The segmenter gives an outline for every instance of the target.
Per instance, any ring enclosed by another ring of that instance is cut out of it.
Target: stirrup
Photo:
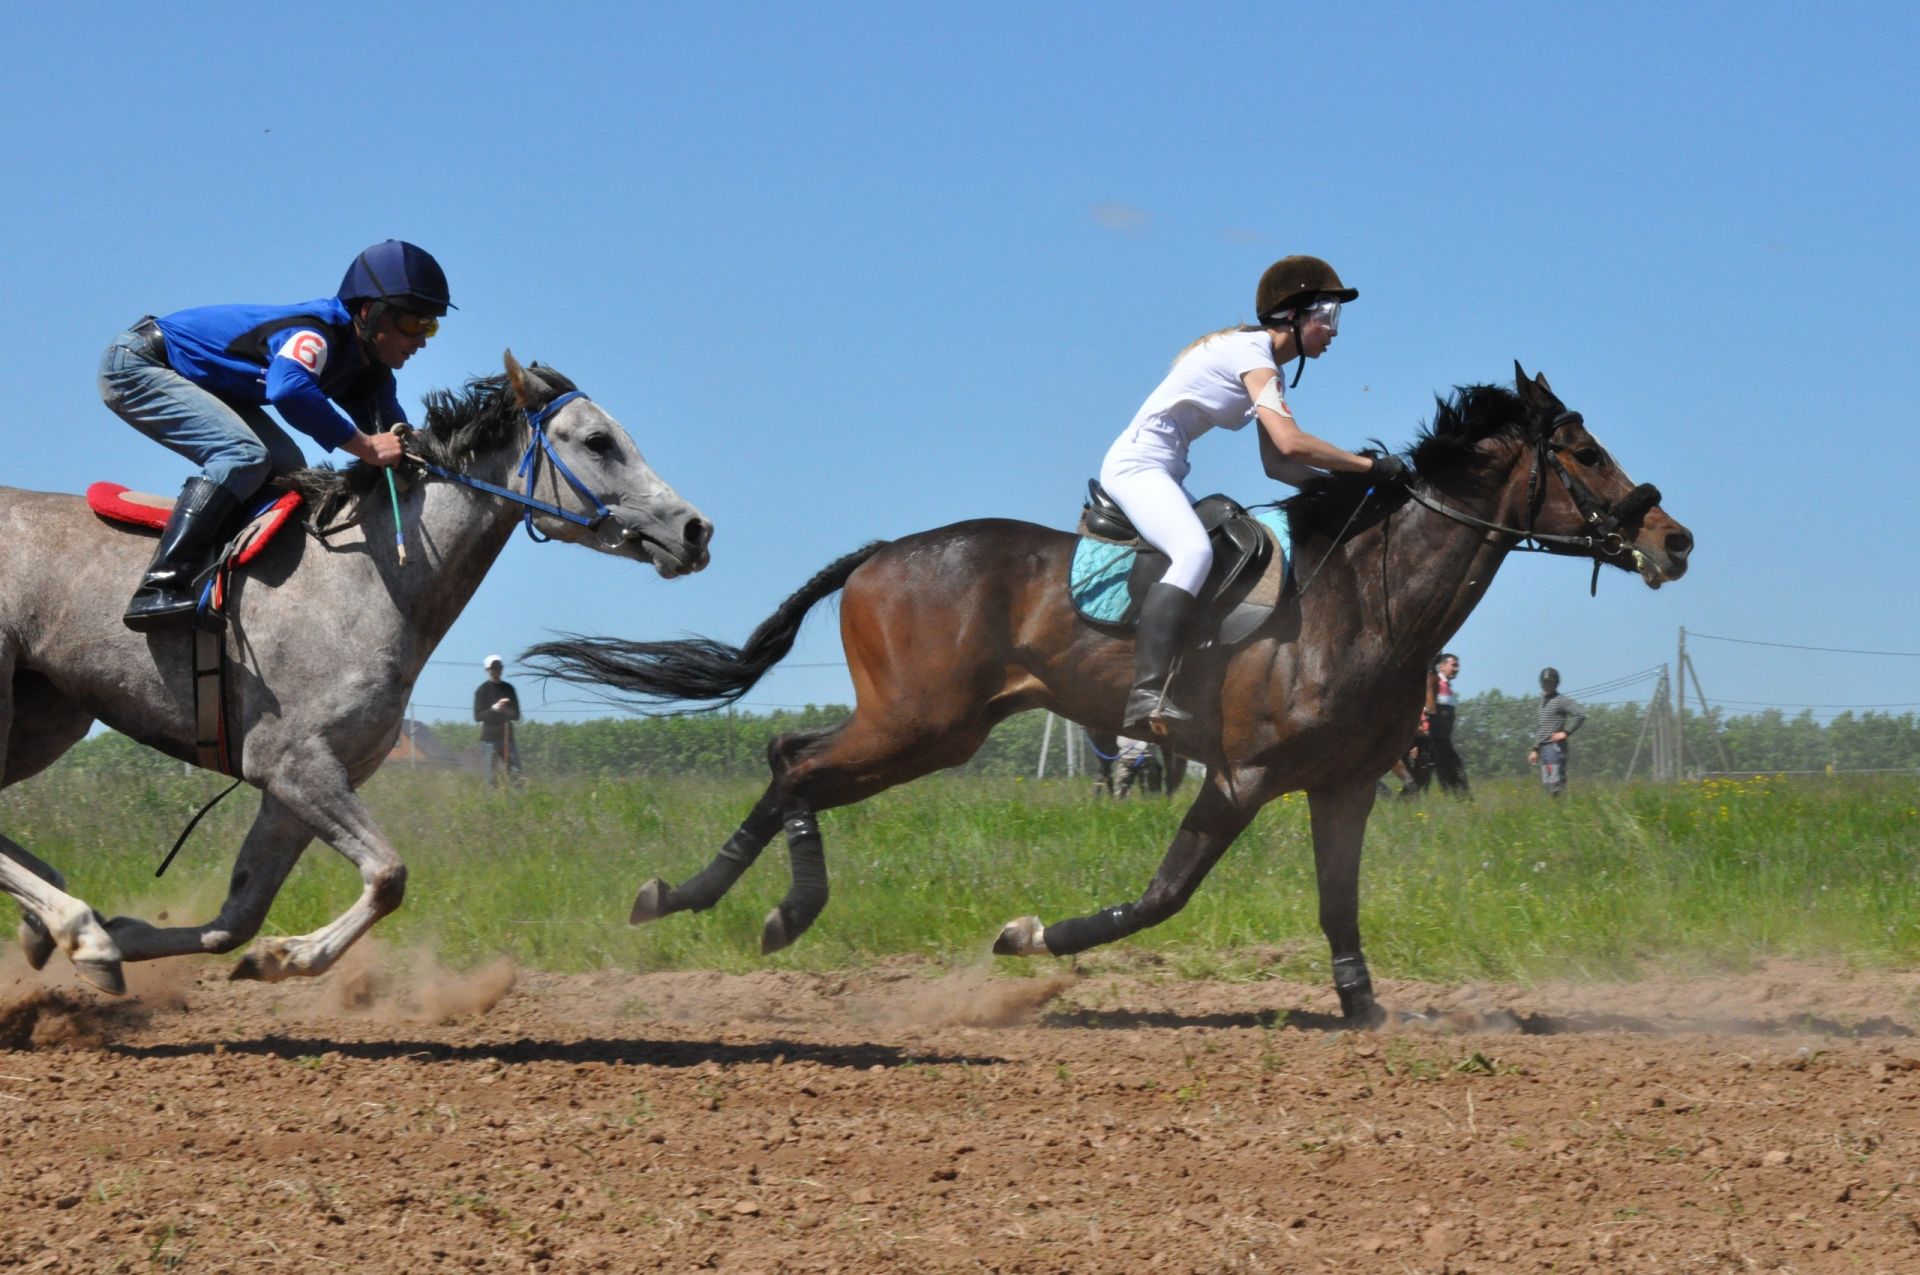
[[[1165,735],[1172,727],[1190,724],[1193,720],[1193,715],[1177,706],[1164,691],[1158,692],[1148,689],[1136,688],[1130,692],[1123,716],[1121,734],[1131,738],[1143,738],[1143,731],[1148,735]]]

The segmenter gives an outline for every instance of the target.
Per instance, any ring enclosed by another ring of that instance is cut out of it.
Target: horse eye
[[[613,441],[610,436],[603,433],[596,433],[588,437],[585,441],[585,446],[591,451],[599,455],[605,455],[611,453],[614,449]]]
[[[1601,466],[1605,459],[1604,454],[1600,449],[1593,447],[1587,447],[1576,450],[1573,454],[1575,460],[1583,466],[1591,468]]]

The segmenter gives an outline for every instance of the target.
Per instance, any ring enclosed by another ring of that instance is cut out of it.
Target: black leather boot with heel
[[[222,487],[201,477],[187,480],[160,537],[154,556],[122,619],[126,626],[137,632],[146,632],[190,618],[199,603],[193,582],[208,561],[239,501]]]
[[[1167,686],[1195,601],[1195,596],[1176,586],[1159,582],[1149,588],[1136,629],[1135,676],[1123,716],[1122,734],[1136,738],[1146,738],[1158,728],[1162,733],[1170,727],[1191,722],[1192,715],[1173,704],[1167,695]]]

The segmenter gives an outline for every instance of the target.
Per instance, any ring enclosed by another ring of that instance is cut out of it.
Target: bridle
[[[1411,483],[1408,488],[1409,497],[1432,511],[1464,525],[1515,538],[1509,548],[1533,552],[1571,551],[1592,558],[1595,566],[1589,593],[1597,592],[1598,569],[1606,559],[1631,551],[1621,529],[1638,521],[1663,498],[1653,484],[1641,483],[1612,505],[1600,499],[1580,477],[1567,468],[1560,458],[1570,449],[1552,439],[1561,428],[1584,423],[1580,412],[1562,411],[1534,441],[1528,482],[1526,527],[1516,528],[1492,522],[1441,503]],[[1535,525],[1546,495],[1543,472],[1549,470],[1557,476],[1581,515],[1589,533],[1573,536],[1538,532]]]
[[[565,405],[577,399],[588,399],[584,393],[576,390],[559,394],[538,410],[523,408],[532,434],[516,470],[516,478],[524,479],[524,492],[515,491],[419,458],[419,463],[428,474],[515,502],[525,507],[524,524],[530,539],[544,543],[552,538],[539,532],[533,522],[535,513],[546,513],[594,532],[611,514],[610,508],[570,470],[554,449],[546,430],[547,423]],[[548,463],[594,510],[592,517],[574,512],[533,496],[543,463]]]

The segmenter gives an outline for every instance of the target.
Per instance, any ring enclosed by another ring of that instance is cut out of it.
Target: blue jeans
[[[308,464],[299,444],[259,406],[229,403],[192,382],[149,354],[147,343],[130,330],[117,337],[105,350],[98,374],[99,391],[106,405],[140,432],[201,467],[201,475],[244,502],[274,473],[295,470]]]
[[[1565,743],[1547,742],[1538,747],[1538,756],[1543,788],[1550,796],[1559,797],[1567,791],[1567,771],[1568,751]]]

